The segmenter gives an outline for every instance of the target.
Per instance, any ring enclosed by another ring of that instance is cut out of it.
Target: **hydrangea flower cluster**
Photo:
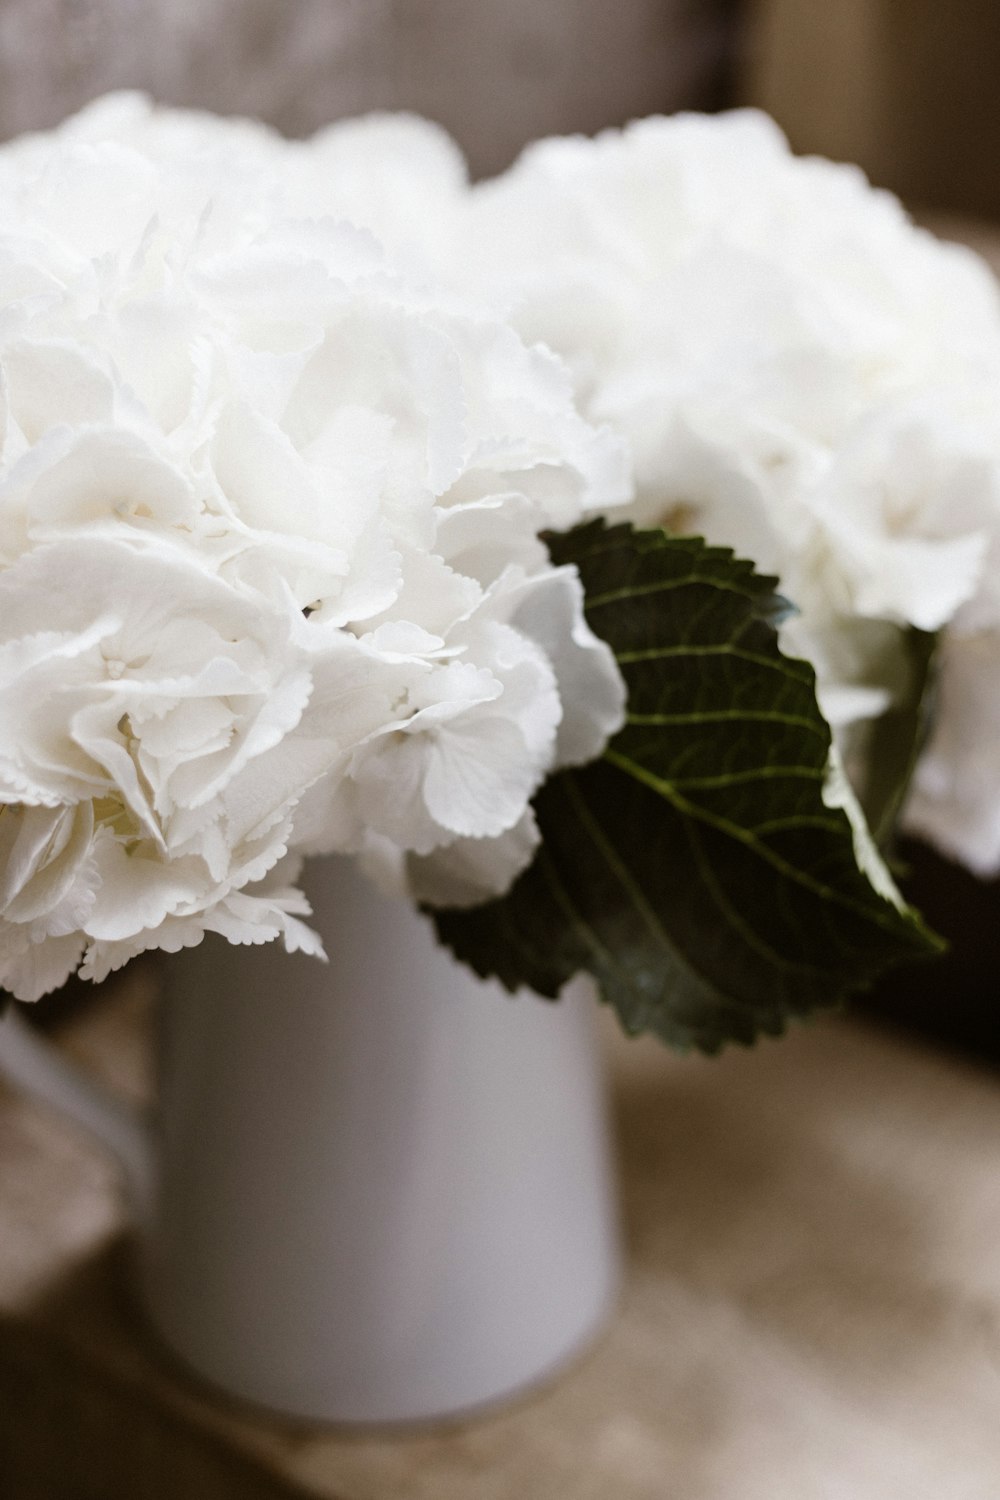
[[[553,567],[537,533],[626,502],[631,492],[622,442],[579,416],[564,367],[476,303],[434,286],[424,274],[436,251],[391,258],[357,221],[379,219],[388,177],[372,184],[364,156],[330,141],[295,148],[257,126],[165,111],[128,98],[107,101],[51,135],[28,138],[0,149],[0,986],[33,1000],[76,969],[97,980],[144,948],[180,949],[214,930],[239,943],[273,940],[316,952],[294,876],[303,852],[354,851],[399,888],[421,898],[459,904],[503,890],[530,858],[537,841],[529,801],[552,768],[593,758],[622,720],[624,688],[610,652],[586,628],[576,570]]]
[[[536,144],[502,177],[451,198],[455,279],[487,289],[526,338],[543,341],[568,361],[582,412],[626,436],[635,462],[637,494],[630,516],[733,547],[773,574],[800,612],[783,629],[783,647],[814,662],[822,704],[847,754],[865,748],[864,726],[908,693],[905,630],[943,631],[936,727],[917,769],[906,814],[909,825],[982,873],[1000,871],[1000,465],[1000,302],[994,277],[976,256],[914,227],[894,197],[872,189],[856,168],[793,156],[773,121],[750,112],[646,120],[593,139],[555,139]]]

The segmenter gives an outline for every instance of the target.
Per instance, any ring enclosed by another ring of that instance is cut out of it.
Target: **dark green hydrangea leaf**
[[[896,963],[936,951],[940,944],[913,913],[880,894],[858,864],[851,819],[824,801],[831,735],[816,703],[813,669],[780,653],[775,628],[789,607],[752,565],[702,541],[596,522],[547,539],[555,563],[576,563],[585,586],[587,620],[615,652],[628,686],[628,721],[599,761],[552,777],[534,802],[543,842],[533,863],[505,897],[469,910],[435,912],[439,936],[479,973],[553,997],[576,971],[588,970],[630,1034],[649,1030],[675,1046],[713,1051],[729,1040],[749,1043],[762,1033],[780,1033],[789,1018],[834,1003]]]

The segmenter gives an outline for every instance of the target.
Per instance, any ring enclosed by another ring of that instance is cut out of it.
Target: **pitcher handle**
[[[147,1218],[153,1191],[153,1154],[151,1132],[142,1112],[125,1103],[77,1068],[17,1013],[14,1004],[0,1020],[0,1075],[27,1094],[48,1105],[87,1132],[112,1155],[123,1173],[130,1206],[141,1221]]]

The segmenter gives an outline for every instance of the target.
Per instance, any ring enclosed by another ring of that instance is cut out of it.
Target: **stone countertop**
[[[627,1043],[606,1026],[619,1144],[630,1270],[618,1315],[598,1346],[555,1383],[496,1415],[417,1437],[346,1436],[262,1417],[205,1393],[149,1342],[129,1302],[125,1229],[114,1172],[96,1149],[51,1114],[0,1089],[0,1494],[7,1500],[248,1500],[300,1496],[371,1500],[839,1500],[995,1500],[1000,1493],[1000,1078],[861,1023],[831,1018],[748,1052],[736,1050],[714,1060],[674,1057],[651,1041]],[[139,968],[109,998],[62,1030],[59,1044],[133,1097],[143,1097],[151,979]]]

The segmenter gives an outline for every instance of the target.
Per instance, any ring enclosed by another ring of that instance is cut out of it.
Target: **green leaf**
[[[812,667],[781,655],[775,629],[789,607],[752,565],[702,541],[596,522],[547,539],[555,563],[576,563],[584,583],[588,622],[613,648],[628,685],[628,721],[599,761],[552,777],[534,803],[543,840],[536,858],[505,897],[470,910],[435,912],[439,936],[481,975],[496,975],[511,989],[525,984],[550,997],[579,969],[589,970],[628,1032],[651,1031],[672,1045],[714,1051],[729,1039],[749,1043],[761,1033],[780,1033],[789,1018],[836,1002],[895,963],[935,951],[938,943],[914,914],[878,894],[857,863],[851,822],[845,812],[823,802],[831,733],[817,706]]]

